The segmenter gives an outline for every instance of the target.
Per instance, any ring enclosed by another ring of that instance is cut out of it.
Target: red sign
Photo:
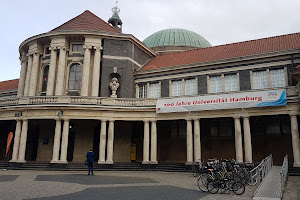
[[[13,134],[14,133],[10,132],[7,139],[7,144],[5,157],[6,157],[11,144],[13,138]]]

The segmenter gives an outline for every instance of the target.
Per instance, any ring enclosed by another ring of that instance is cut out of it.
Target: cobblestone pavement
[[[27,171],[8,170],[4,171],[0,171],[0,200],[39,199],[55,199],[73,199],[71,200],[82,199],[123,199],[121,200],[130,199],[161,200],[187,199],[191,200],[195,199],[208,200],[233,200],[237,199],[245,200],[252,199],[252,192],[250,187],[246,187],[246,192],[242,195],[235,195],[232,193],[224,192],[216,195],[201,192],[197,186],[197,179],[190,173],[164,172],[121,172],[123,171],[113,172],[103,171],[99,172],[95,172],[95,176],[87,176],[85,172],[40,171]],[[289,177],[286,189],[284,195],[284,199],[297,200],[297,191],[299,195],[300,177]]]

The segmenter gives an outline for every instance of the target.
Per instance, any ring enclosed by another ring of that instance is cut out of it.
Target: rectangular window
[[[215,93],[222,92],[222,77],[220,76],[216,76],[214,77],[210,77],[210,93]]]
[[[172,81],[172,96],[182,96],[183,94],[183,89],[182,82],[181,80],[179,81]]]
[[[225,77],[225,92],[236,91],[238,90],[238,87],[237,74],[232,74],[234,75],[227,75],[223,76]]]
[[[83,48],[82,44],[73,44],[72,47],[72,51],[75,52],[82,52]]]
[[[252,89],[261,89],[266,88],[268,87],[267,76],[267,71],[261,71],[257,72],[253,72],[253,86],[254,88]]]
[[[150,96],[148,97],[153,98],[159,98],[160,96],[160,84],[158,83],[152,83],[154,84],[150,84]]]
[[[147,85],[145,84],[143,85],[139,85],[139,98],[147,98]]]
[[[285,73],[284,69],[278,69],[276,70],[270,70],[271,87],[284,87],[286,86]]]
[[[196,80],[198,79],[188,79],[187,81],[186,79],[185,86],[185,95],[193,95],[197,94],[197,82]]]

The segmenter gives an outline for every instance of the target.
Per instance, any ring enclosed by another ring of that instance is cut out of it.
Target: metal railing
[[[288,172],[288,156],[287,154],[284,158],[283,164],[281,170],[280,174],[281,176],[281,196],[282,198],[283,190],[284,188],[287,180]]]
[[[262,182],[265,177],[269,172],[271,169],[273,165],[272,153],[270,155],[261,161],[259,165],[251,170],[250,173],[252,186],[252,190],[253,194],[258,190]],[[253,192],[255,188],[256,188],[255,192]]]

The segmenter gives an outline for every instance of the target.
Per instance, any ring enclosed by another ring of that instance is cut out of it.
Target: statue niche
[[[119,85],[118,80],[115,76],[113,79],[112,77],[112,82],[110,82],[110,87],[112,92],[111,97],[116,98],[117,98],[117,97],[116,93],[118,88],[119,88],[120,84]]]

